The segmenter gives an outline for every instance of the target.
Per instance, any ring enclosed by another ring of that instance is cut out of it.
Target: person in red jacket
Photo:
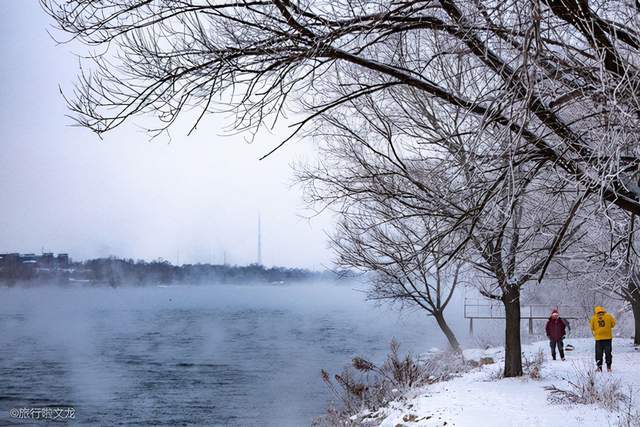
[[[551,353],[553,360],[556,360],[556,347],[558,348],[561,359],[563,362],[565,360],[564,347],[563,341],[566,335],[566,329],[568,326],[568,322],[560,317],[557,309],[553,309],[545,328],[546,334],[550,341]]]

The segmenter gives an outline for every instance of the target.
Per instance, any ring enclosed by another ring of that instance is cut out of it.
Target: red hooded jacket
[[[551,340],[557,341],[563,338],[566,334],[566,327],[565,323],[563,319],[559,317],[556,320],[550,317],[546,325],[546,334]]]

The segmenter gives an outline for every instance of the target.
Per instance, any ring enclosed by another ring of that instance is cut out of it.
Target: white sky
[[[167,138],[151,139],[133,124],[117,130],[100,141],[96,134],[73,126],[57,86],[70,90],[77,70],[77,60],[68,45],[56,46],[46,31],[51,24],[35,0],[0,0],[0,104],[0,251],[37,252],[41,251],[68,252],[75,260],[110,255],[150,260],[161,257],[175,263],[179,252],[180,262],[221,262],[224,250],[230,263],[244,264],[256,261],[257,215],[262,214],[263,264],[318,268],[329,265],[331,256],[326,243],[325,231],[331,231],[331,220],[326,216],[307,221],[300,188],[291,186],[293,177],[289,163],[313,156],[313,146],[309,143],[293,143],[263,162],[257,159],[279,141],[278,136],[268,135],[250,146],[240,137],[220,136],[227,122],[221,117],[209,117],[192,136],[186,137],[186,127],[173,129],[170,143]]]

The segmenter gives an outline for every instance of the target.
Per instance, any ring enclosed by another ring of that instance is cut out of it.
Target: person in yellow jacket
[[[616,320],[611,314],[607,313],[603,307],[598,306],[594,308],[594,314],[590,321],[590,325],[592,333],[595,339],[595,356],[598,371],[602,371],[603,357],[603,353],[605,354],[607,369],[611,373],[612,357],[612,330],[616,324]]]

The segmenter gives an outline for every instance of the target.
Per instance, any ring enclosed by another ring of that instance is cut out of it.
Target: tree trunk
[[[639,347],[640,343],[640,294],[638,298],[632,299],[630,301],[632,309],[634,320],[635,326],[634,345]]]
[[[636,346],[640,345],[640,288],[636,284],[635,280],[630,280],[627,287],[627,292],[625,297],[632,307],[632,311],[634,319],[635,328],[634,343]]]
[[[433,315],[437,322],[440,328],[447,338],[450,346],[454,351],[459,352],[461,349],[458,341],[454,333],[449,326],[445,320],[443,312],[439,311],[435,311]]]
[[[522,376],[523,372],[522,367],[521,340],[520,330],[521,325],[520,300],[520,289],[516,286],[508,286],[506,292],[503,294],[502,299],[505,309],[506,320],[505,337],[505,356],[504,377],[515,377]]]

